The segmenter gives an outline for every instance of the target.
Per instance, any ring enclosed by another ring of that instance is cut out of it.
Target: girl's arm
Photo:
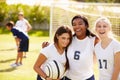
[[[28,21],[26,23],[27,27],[27,31],[25,32],[29,32],[32,28],[32,27]]]
[[[15,39],[17,48],[19,47],[20,39],[16,37]]]
[[[47,59],[41,52],[35,64],[34,65],[34,69],[40,76],[47,80],[52,80],[48,78],[47,77],[47,76],[40,67],[41,67],[41,66]],[[46,79],[46,78],[47,78],[48,79]]]
[[[112,78],[111,80],[117,80],[119,75],[120,69],[120,52],[117,52],[114,57],[114,68]]]

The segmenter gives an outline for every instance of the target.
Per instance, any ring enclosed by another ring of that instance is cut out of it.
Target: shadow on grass
[[[10,51],[15,50],[15,48],[12,48],[8,49],[0,49],[0,51]]]
[[[1,72],[10,72],[17,69],[16,67],[12,67],[10,68],[5,69],[1,70],[0,71]]]
[[[17,59],[8,59],[6,60],[0,60],[0,63],[7,63],[5,62],[15,61]]]

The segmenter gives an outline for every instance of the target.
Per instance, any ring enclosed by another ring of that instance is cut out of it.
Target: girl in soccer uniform
[[[32,27],[28,21],[28,19],[27,21],[24,17],[24,13],[23,12],[19,12],[18,16],[19,20],[16,22],[15,27],[16,28],[20,29],[21,30],[27,34],[28,36],[28,32],[32,29]],[[24,56],[22,57],[26,58],[26,52],[24,52]],[[18,44],[19,42],[20,41],[15,42]]]
[[[38,73],[40,77],[43,77],[36,80],[42,80],[42,78],[46,79],[47,80],[53,80],[50,78],[43,72],[42,67],[44,67],[44,66],[48,61],[52,60],[56,60],[60,62],[64,65],[66,64],[66,60],[65,51],[66,47],[68,47],[72,40],[72,34],[71,30],[67,27],[66,26],[63,26],[59,27],[55,34],[54,39],[54,43],[49,45],[49,46],[46,47],[42,49],[38,58],[34,66],[34,70]]]
[[[99,18],[96,20],[95,29],[100,39],[100,41],[95,47],[95,51],[99,64],[99,80],[120,80],[120,43],[118,41],[111,37],[112,36],[111,33],[112,29],[111,31],[111,25],[110,21],[106,18],[104,17],[100,17],[102,18]]]
[[[94,50],[94,46],[97,41],[97,39],[95,35],[88,30],[89,26],[89,24],[87,18],[84,18],[86,17],[79,15],[75,15],[77,16],[74,16],[71,22],[73,27],[73,29],[75,33],[73,37],[71,45],[68,47],[67,54],[68,59],[69,63],[69,67],[66,73],[66,74],[65,78],[64,76],[62,80],[96,80],[94,79],[93,64]]]
[[[28,30],[29,32],[32,28],[32,27],[28,21],[28,20],[25,19],[24,16],[23,12],[19,12],[18,17],[20,19],[16,22],[15,27],[19,28],[25,32],[28,33]]]
[[[14,67],[19,65],[20,64],[21,66],[22,62],[23,52],[27,52],[28,50],[29,43],[29,39],[27,34],[14,27],[13,28],[14,24],[11,22],[10,22],[6,24],[6,28],[11,31],[14,37],[16,38],[14,39],[20,41],[18,43],[20,44],[17,44],[18,53],[17,58],[15,64],[10,65]],[[17,61],[21,60],[20,61],[20,62]]]

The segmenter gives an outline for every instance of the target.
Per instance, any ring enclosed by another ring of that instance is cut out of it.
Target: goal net
[[[73,17],[74,16],[78,14],[86,16],[88,19],[90,27],[90,30],[93,30],[94,24],[96,19],[101,16],[105,16],[109,18],[112,24],[112,29],[115,35],[120,36],[120,4],[100,3],[85,3],[71,2],[63,3],[57,2],[55,2],[51,4],[50,20],[50,39],[53,39],[53,36],[57,28],[62,25],[67,25],[71,27],[71,20]]]

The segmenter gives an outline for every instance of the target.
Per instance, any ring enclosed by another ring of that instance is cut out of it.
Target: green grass
[[[36,73],[33,69],[33,66],[39,54],[41,47],[42,42],[45,41],[49,41],[49,37],[38,37],[30,36],[30,43],[29,52],[27,54],[27,58],[24,58],[23,61],[23,65],[15,68],[13,68],[9,65],[15,62],[16,56],[17,54],[15,46],[15,44],[16,46],[15,41],[11,33],[9,34],[4,34],[0,35],[0,80],[36,80]],[[98,72],[96,67],[95,70],[95,76],[98,76]]]
[[[13,68],[9,65],[13,63],[14,63],[16,58],[17,52],[15,46],[16,46],[15,41],[12,35],[13,34],[3,34],[1,35],[0,36],[0,80],[36,80],[36,74],[34,70],[33,71],[33,66],[39,54],[41,47],[42,42],[45,41],[49,41],[49,37],[38,37],[30,36],[30,43],[29,52],[27,54],[27,58],[24,58],[23,61],[23,65],[15,68]]]
[[[30,30],[28,34],[32,36],[44,36],[42,37],[46,36],[49,36],[49,30],[32,30],[34,29]],[[12,33],[5,28],[0,28],[0,34],[9,34]]]

